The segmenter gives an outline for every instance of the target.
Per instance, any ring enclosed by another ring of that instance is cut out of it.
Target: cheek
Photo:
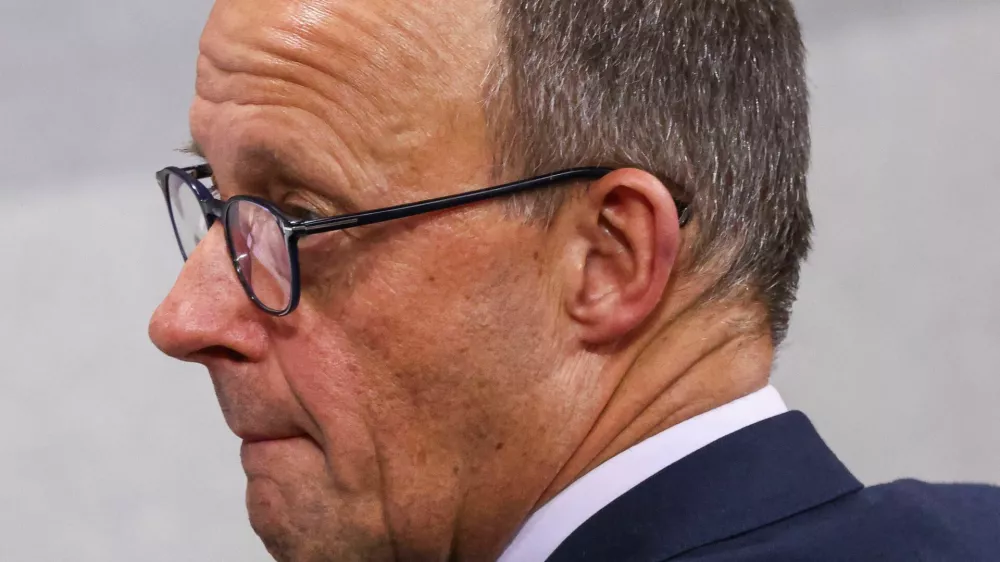
[[[298,329],[284,339],[289,346],[281,355],[291,388],[325,434],[333,465],[344,455],[368,460],[343,469],[358,472],[358,465],[373,462],[374,450],[405,449],[418,466],[422,459],[468,457],[510,442],[511,430],[551,409],[551,392],[559,347],[553,343],[554,299],[544,291],[543,274],[534,256],[543,236],[531,228],[484,216],[459,228],[445,224],[449,217],[436,217],[414,227],[397,229],[362,248],[353,247],[340,256],[341,267],[328,274],[322,286],[314,285],[296,313]],[[360,472],[352,480],[363,481]]]
[[[427,422],[450,432],[449,423],[459,423],[475,434],[487,433],[492,410],[500,411],[506,406],[501,398],[516,388],[522,395],[539,369],[539,352],[547,335],[541,332],[547,315],[537,265],[519,253],[531,250],[530,243],[517,243],[503,236],[473,238],[452,234],[449,238],[435,241],[430,235],[382,255],[362,276],[358,276],[350,300],[345,302],[343,324],[351,339],[367,352],[366,366],[376,365],[385,385],[393,391],[394,402],[412,418],[428,417]]]
[[[282,340],[274,343],[289,388],[314,428],[337,488],[349,493],[358,493],[378,489],[377,460],[370,429],[369,402],[373,391],[372,382],[379,379],[370,377],[360,354],[339,326],[307,309],[303,309],[295,330],[283,335]]]
[[[313,295],[296,313],[296,330],[283,335],[282,365],[295,395],[322,431],[324,452],[334,480],[358,490],[379,490],[385,504],[385,516],[400,537],[408,537],[415,545],[449,540],[448,525],[471,496],[494,509],[511,497],[489,499],[500,490],[513,488],[524,494],[534,493],[530,487],[506,481],[513,465],[522,476],[533,470],[523,460],[542,458],[560,443],[551,435],[566,427],[560,404],[566,400],[555,368],[560,350],[553,335],[554,299],[542,289],[544,277],[533,259],[535,241],[513,237],[473,240],[468,237],[438,238],[406,232],[360,257],[323,299]]]

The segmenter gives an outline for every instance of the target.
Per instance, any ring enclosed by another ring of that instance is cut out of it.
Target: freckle
[[[454,475],[458,475],[459,473],[459,465],[458,467],[457,465],[453,467],[453,473]]]
[[[538,251],[535,251],[533,255],[534,260],[537,261],[540,259],[540,255]]]
[[[436,282],[436,277],[432,275],[428,277],[428,282],[432,283]]]
[[[502,442],[501,442],[496,445],[496,451],[499,451],[503,449],[505,444]]]

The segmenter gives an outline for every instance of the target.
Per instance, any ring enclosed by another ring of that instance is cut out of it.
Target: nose
[[[170,292],[153,314],[149,327],[150,340],[164,353],[180,360],[202,362],[222,351],[224,355],[251,361],[260,360],[264,354],[267,338],[261,317],[263,313],[247,297],[237,277],[228,254],[221,224],[216,224],[191,254]]]

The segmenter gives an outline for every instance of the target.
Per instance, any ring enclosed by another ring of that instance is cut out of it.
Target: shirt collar
[[[527,520],[501,557],[498,562],[544,562],[569,535],[600,510],[650,477],[694,452],[725,436],[788,411],[778,391],[771,385],[763,389],[720,407],[680,423],[630,448],[609,460],[576,481],[537,511]]]

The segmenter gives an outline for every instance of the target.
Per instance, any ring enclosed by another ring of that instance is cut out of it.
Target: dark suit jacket
[[[934,485],[909,480],[865,488],[829,450],[803,413],[790,412],[751,426],[723,438],[664,469],[601,510],[576,531],[551,555],[548,562],[593,561],[635,562],[684,561],[713,562],[728,561],[956,561],[963,562],[1000,561],[1000,488],[970,485]],[[892,455],[892,444],[886,444],[885,454]]]

